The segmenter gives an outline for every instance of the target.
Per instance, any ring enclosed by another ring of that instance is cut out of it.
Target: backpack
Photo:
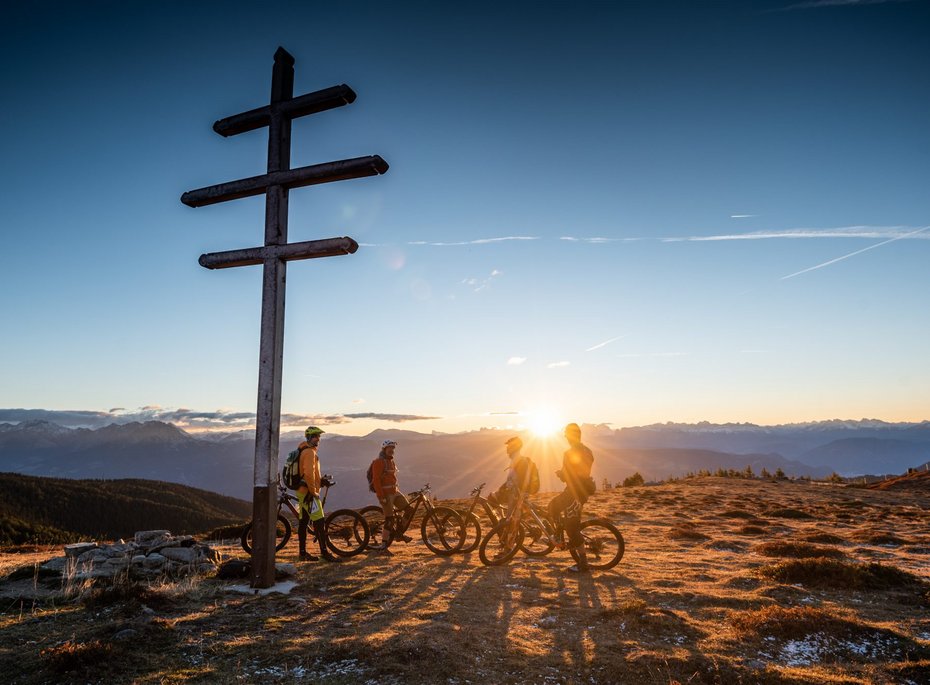
[[[297,490],[300,486],[302,479],[299,462],[301,450],[297,449],[289,453],[282,471],[282,481],[286,487],[292,490]]]
[[[519,474],[522,482],[527,484],[525,492],[528,494],[537,494],[540,489],[540,481],[538,468],[533,460],[528,457],[523,457],[524,461],[524,468],[519,470],[524,472]],[[526,468],[529,469],[527,474]]]
[[[366,475],[369,489],[372,493],[376,492],[373,482],[373,477],[372,468],[374,462],[367,468]]]

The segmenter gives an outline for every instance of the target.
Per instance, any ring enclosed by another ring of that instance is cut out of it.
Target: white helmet
[[[390,440],[386,440],[382,442],[381,448],[384,449],[391,446],[395,446],[395,448],[397,444],[396,441]]]

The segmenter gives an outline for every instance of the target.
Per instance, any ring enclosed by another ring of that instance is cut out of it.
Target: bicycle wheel
[[[464,554],[473,552],[477,548],[481,541],[481,536],[482,532],[480,520],[474,512],[467,514],[464,519],[465,527],[465,539],[462,548],[458,551]],[[457,512],[461,515],[463,513]]]
[[[291,522],[282,514],[277,515],[276,532],[276,543],[275,550],[280,551],[287,543],[291,534]],[[241,545],[245,552],[251,554],[252,550],[252,537],[253,521],[250,521],[244,528],[240,539]]]
[[[383,510],[380,506],[370,505],[359,510],[358,512],[364,519],[367,525],[369,532],[369,539],[367,545],[370,548],[378,548],[383,546],[384,542],[383,538],[384,520]]]
[[[617,565],[624,555],[625,549],[625,544],[622,534],[612,523],[604,519],[594,519],[581,522],[581,533],[584,539],[584,548],[588,567],[593,570],[608,570]],[[572,557],[578,562],[578,553],[571,548]]]
[[[436,507],[425,513],[421,525],[421,535],[425,544],[433,553],[443,556],[450,555],[459,551],[465,542],[466,534],[465,524],[460,514],[452,509],[444,507]]]
[[[524,532],[522,527],[514,524],[512,520],[505,519],[496,524],[482,540],[479,546],[479,556],[483,564],[491,566],[506,564],[516,553],[523,541]]]
[[[547,520],[543,519],[543,528],[534,519],[524,520],[520,523],[524,529],[525,537],[519,548],[528,556],[536,558],[543,557],[550,553],[554,548],[554,534]]]
[[[331,513],[326,517],[327,545],[332,552],[339,556],[348,557],[357,555],[367,547],[370,535],[365,518],[359,513],[350,509],[341,509]]]

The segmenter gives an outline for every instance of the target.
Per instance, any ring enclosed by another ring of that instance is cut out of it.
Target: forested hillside
[[[134,479],[116,480],[76,480],[35,477],[0,472],[0,544],[20,544],[28,542],[65,542],[83,538],[113,539],[130,536],[140,529],[167,529],[176,534],[195,533],[243,521],[251,515],[251,503],[207,491],[167,482]]]

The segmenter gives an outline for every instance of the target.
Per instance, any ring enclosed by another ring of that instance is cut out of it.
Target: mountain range
[[[617,429],[604,425],[583,425],[584,440],[595,452],[594,476],[599,484],[604,479],[615,483],[638,471],[649,481],[694,471],[752,467],[754,471],[782,469],[788,475],[822,477],[834,472],[845,476],[901,473],[930,459],[930,422],[902,424],[865,420],[762,426],[750,424],[663,424]],[[0,425],[0,471],[65,478],[139,478],[179,483],[251,501],[255,435],[248,432],[191,434],[171,424],[160,422],[113,424],[99,429],[67,428],[45,421],[31,421]],[[337,482],[327,507],[360,506],[373,500],[364,473],[385,438],[398,441],[397,459],[403,489],[408,491],[429,482],[439,497],[462,497],[482,481],[495,488],[503,479],[507,463],[502,443],[514,433],[493,429],[454,434],[426,434],[394,429],[374,431],[363,437],[325,434],[320,452],[323,471],[333,474]],[[559,467],[565,444],[561,438],[546,440],[523,433],[527,452],[540,466],[543,490],[558,490],[561,485],[552,473]],[[282,434],[280,461],[303,439],[300,431]]]

